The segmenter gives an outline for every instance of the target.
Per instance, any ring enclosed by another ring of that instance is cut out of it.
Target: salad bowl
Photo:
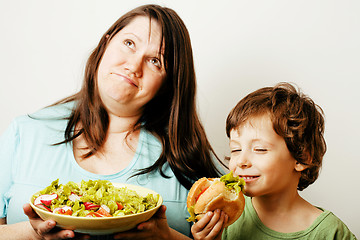
[[[150,189],[135,185],[120,183],[111,183],[116,188],[125,188],[136,192],[141,197],[146,197],[149,193],[157,197],[157,202],[155,206],[150,209],[140,212],[127,215],[106,217],[73,216],[71,215],[61,214],[50,211],[50,209],[40,208],[38,204],[33,204],[39,194],[39,192],[33,195],[30,199],[30,205],[39,216],[44,220],[52,219],[57,223],[57,227],[72,230],[76,232],[93,235],[103,235],[126,231],[135,228],[140,223],[146,221],[152,217],[160,207],[162,205],[163,201],[162,197],[157,193]]]

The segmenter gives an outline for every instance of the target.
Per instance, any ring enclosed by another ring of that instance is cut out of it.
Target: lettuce
[[[197,221],[195,212],[194,211],[194,206],[192,206],[187,209],[190,215],[191,216],[187,218],[187,221],[190,222],[195,222]]]
[[[239,178],[238,176],[234,177],[232,171],[227,174],[222,176],[220,179],[220,181],[224,182],[226,187],[230,188],[228,189],[233,189],[238,193],[243,191],[245,184],[245,182],[243,178]]]

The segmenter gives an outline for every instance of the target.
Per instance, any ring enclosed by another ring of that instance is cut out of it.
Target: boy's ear
[[[295,170],[299,172],[300,172],[308,168],[308,166],[297,161],[296,160],[295,166]]]
[[[311,164],[312,161],[309,154],[306,155],[308,155],[306,163],[304,164],[297,161],[295,163],[295,170],[299,172],[300,172],[308,168],[308,164]]]

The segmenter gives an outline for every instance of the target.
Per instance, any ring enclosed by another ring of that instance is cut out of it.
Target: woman
[[[21,207],[34,192],[48,185],[53,180],[59,178],[62,183],[92,179],[105,179],[115,182],[123,182],[140,185],[155,190],[164,198],[164,205],[152,219],[139,225],[137,230],[119,234],[114,236],[142,239],[157,237],[187,238],[190,234],[190,227],[187,222],[186,200],[187,192],[193,182],[200,177],[217,177],[219,173],[211,159],[215,156],[196,113],[195,99],[196,85],[191,44],[188,32],[183,22],[173,10],[155,5],[145,5],[128,12],[113,24],[103,36],[87,62],[83,86],[78,93],[32,115],[17,118],[5,132],[0,141],[1,185],[0,236],[17,239],[61,239],[75,237],[74,232],[67,230],[56,231],[54,221],[42,221],[31,209],[29,204],[25,204],[22,212]]]

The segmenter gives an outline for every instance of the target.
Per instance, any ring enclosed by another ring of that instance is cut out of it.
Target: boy
[[[353,239],[357,239],[342,221],[329,211],[314,206],[302,198],[297,192],[306,188],[317,179],[324,155],[326,151],[326,144],[323,136],[324,132],[324,119],[322,109],[309,98],[296,90],[291,84],[281,83],[273,87],[265,87],[251,93],[239,102],[228,116],[226,124],[226,131],[229,138],[231,151],[229,167],[233,174],[243,178],[246,183],[244,190],[246,196],[246,205],[243,214],[236,222],[224,230],[222,226],[228,221],[226,216],[218,211],[210,212],[192,227],[192,232],[195,239],[220,239],[222,233],[222,239]]]

